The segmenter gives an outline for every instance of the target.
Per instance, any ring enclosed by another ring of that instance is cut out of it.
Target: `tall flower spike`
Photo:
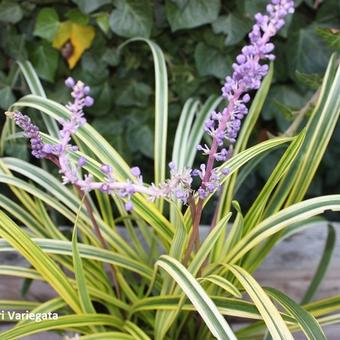
[[[212,187],[216,185],[216,173],[213,169],[215,161],[225,161],[232,156],[232,146],[236,141],[241,125],[241,121],[248,112],[247,104],[250,100],[249,91],[259,89],[262,79],[267,73],[269,68],[267,64],[260,64],[260,60],[274,60],[275,56],[272,54],[274,47],[270,40],[284,24],[284,18],[290,13],[294,13],[294,2],[291,0],[273,0],[266,6],[267,14],[256,13],[255,18],[256,22],[253,27],[249,35],[250,44],[242,48],[242,52],[237,56],[236,61],[232,66],[233,70],[232,76],[226,77],[224,86],[222,88],[222,96],[228,101],[228,105],[220,112],[213,111],[205,123],[204,129],[212,138],[212,143],[210,147],[198,145],[198,150],[202,150],[204,155],[208,155],[208,159],[206,169],[199,192],[201,198],[206,197]]]

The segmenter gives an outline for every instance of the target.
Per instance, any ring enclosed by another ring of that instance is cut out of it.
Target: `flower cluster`
[[[93,105],[94,101],[92,97],[88,96],[91,88],[80,81],[75,82],[70,76],[64,84],[72,90],[71,94],[73,101],[68,103],[66,107],[70,112],[70,118],[67,120],[59,120],[61,127],[59,134],[59,139],[57,144],[47,144],[43,143],[38,127],[32,123],[29,117],[19,112],[8,113],[9,117],[13,118],[16,124],[23,129],[26,137],[30,138],[33,155],[38,158],[47,158],[55,160],[59,167],[59,171],[62,175],[64,184],[70,183],[77,186],[81,190],[85,192],[97,189],[103,192],[111,194],[116,194],[125,200],[125,209],[130,212],[133,208],[131,197],[136,193],[140,193],[148,196],[148,199],[152,201],[161,197],[180,200],[184,203],[186,203],[191,192],[191,170],[178,171],[174,164],[170,163],[170,178],[158,186],[152,185],[147,187],[143,182],[141,172],[138,167],[131,168],[131,178],[124,182],[117,180],[114,175],[112,167],[106,164],[102,164],[100,168],[104,176],[104,181],[95,181],[94,177],[90,174],[81,175],[81,169],[85,167],[87,163],[86,157],[81,156],[76,164],[70,160],[70,152],[75,152],[79,149],[70,143],[73,134],[82,126],[86,123],[83,110],[84,108]]]
[[[262,79],[267,73],[269,68],[267,64],[260,64],[260,60],[274,60],[274,56],[272,53],[274,49],[274,45],[269,41],[285,23],[284,20],[285,16],[294,12],[294,2],[291,0],[273,0],[267,6],[267,12],[264,16],[260,13],[255,15],[256,22],[253,27],[249,35],[250,44],[244,47],[233,65],[233,72],[232,76],[228,76],[222,89],[222,96],[228,101],[228,105],[220,112],[213,111],[205,123],[204,129],[212,138],[212,143],[210,147],[206,145],[198,145],[197,149],[201,151],[209,157],[203,176],[201,165],[200,175],[202,182],[198,195],[202,198],[206,197],[212,188],[217,189],[219,186],[216,172],[213,167],[215,161],[227,161],[231,156],[233,151],[232,146],[236,141],[241,125],[241,121],[248,112],[247,104],[250,100],[250,95],[246,92],[259,89]]]

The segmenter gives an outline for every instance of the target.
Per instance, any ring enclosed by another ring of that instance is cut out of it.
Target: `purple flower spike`
[[[249,34],[250,44],[243,47],[241,53],[236,58],[236,63],[232,64],[233,74],[225,78],[225,83],[222,89],[222,95],[227,101],[229,105],[220,112],[213,111],[205,123],[204,129],[212,138],[212,143],[210,147],[206,146],[198,146],[198,150],[201,150],[204,155],[208,155],[208,160],[205,174],[202,179],[201,190],[197,193],[202,200],[204,196],[202,190],[208,194],[212,188],[218,189],[217,180],[213,179],[214,173],[214,161],[225,161],[231,157],[232,152],[231,145],[235,143],[241,127],[241,121],[248,112],[247,104],[250,100],[250,95],[246,92],[259,89],[263,78],[268,72],[269,68],[268,64],[261,64],[260,61],[265,60],[273,61],[275,57],[272,53],[274,49],[274,44],[269,41],[284,24],[284,18],[290,13],[294,13],[294,1],[290,0],[272,0],[267,6],[267,14],[256,13],[255,18],[256,22],[252,30]]]

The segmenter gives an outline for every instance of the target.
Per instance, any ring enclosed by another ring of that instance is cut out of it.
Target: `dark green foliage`
[[[266,0],[119,0],[27,1],[1,0],[0,5],[0,107],[5,110],[16,98],[29,91],[17,76],[15,60],[29,59],[45,83],[47,96],[65,103],[68,99],[63,83],[64,78],[71,75],[90,84],[97,102],[88,112],[88,118],[132,164],[140,164],[152,156],[153,141],[154,83],[153,65],[149,51],[141,44],[128,45],[120,57],[117,52],[118,46],[128,38],[138,36],[149,37],[160,45],[166,55],[169,81],[169,109],[170,127],[174,132],[183,102],[190,96],[205,98],[209,95],[218,93],[224,77],[230,72],[233,59],[246,41],[247,34],[252,24],[252,16],[265,8]],[[289,126],[295,111],[303,106],[319,85],[331,51],[340,51],[340,2],[336,0],[297,0],[297,12],[275,40],[276,46],[275,79],[262,116],[262,124],[253,136],[257,139],[265,139],[268,133],[279,134]],[[97,32],[91,47],[87,49],[73,70],[69,70],[65,59],[60,52],[52,47],[52,41],[62,22],[69,20],[80,25],[92,25]],[[313,194],[339,192],[340,174],[333,161],[339,158],[340,142],[339,127],[317,178]],[[278,158],[273,154],[273,163]]]

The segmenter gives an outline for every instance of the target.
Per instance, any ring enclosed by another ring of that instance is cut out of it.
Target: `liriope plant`
[[[332,56],[320,88],[312,99],[313,111],[306,124],[281,135],[251,146],[248,140],[268,94],[274,70],[263,61],[273,60],[271,39],[284,23],[285,16],[293,12],[293,2],[288,0],[272,0],[265,15],[256,14],[256,23],[249,35],[250,43],[237,58],[232,76],[226,78],[221,97],[210,97],[203,103],[190,97],[183,108],[176,133],[171,160],[166,160],[167,138],[167,74],[165,60],[161,49],[149,39],[133,39],[127,43],[139,42],[148,44],[153,55],[155,74],[155,116],[154,183],[144,183],[140,168],[126,164],[124,158],[85,119],[84,110],[94,102],[88,86],[69,77],[65,83],[72,91],[72,101],[65,106],[48,99],[38,78],[29,62],[18,63],[32,93],[22,98],[9,108],[1,139],[1,147],[23,137],[29,138],[33,156],[42,159],[41,167],[16,158],[4,157],[0,158],[0,182],[12,191],[14,200],[0,193],[0,252],[17,251],[30,263],[31,267],[0,265],[0,274],[46,282],[58,296],[45,302],[19,301],[0,301],[4,310],[27,310],[35,314],[57,312],[59,318],[39,321],[22,320],[0,335],[1,339],[15,339],[44,331],[66,331],[78,334],[81,339],[231,339],[294,339],[294,332],[302,331],[308,339],[326,339],[321,326],[340,322],[340,297],[336,296],[317,301],[311,301],[326,270],[334,247],[335,230],[329,225],[325,251],[301,304],[275,289],[261,287],[252,275],[273,247],[285,237],[310,226],[310,221],[327,210],[340,211],[340,195],[332,195],[303,200],[330,140],[340,113],[340,72],[338,56]],[[285,150],[258,196],[246,213],[233,197],[247,176],[272,151],[279,148]],[[217,197],[216,209],[207,238],[200,240],[199,229],[205,206],[213,197]],[[25,113],[28,108],[41,112],[45,128],[43,133]],[[207,162],[193,170],[197,148],[207,156]],[[232,322],[236,317],[250,324],[236,331]],[[58,221],[62,221],[73,232],[65,234]],[[59,169],[59,175],[53,176],[52,168]],[[16,132],[15,124],[25,132]]]

